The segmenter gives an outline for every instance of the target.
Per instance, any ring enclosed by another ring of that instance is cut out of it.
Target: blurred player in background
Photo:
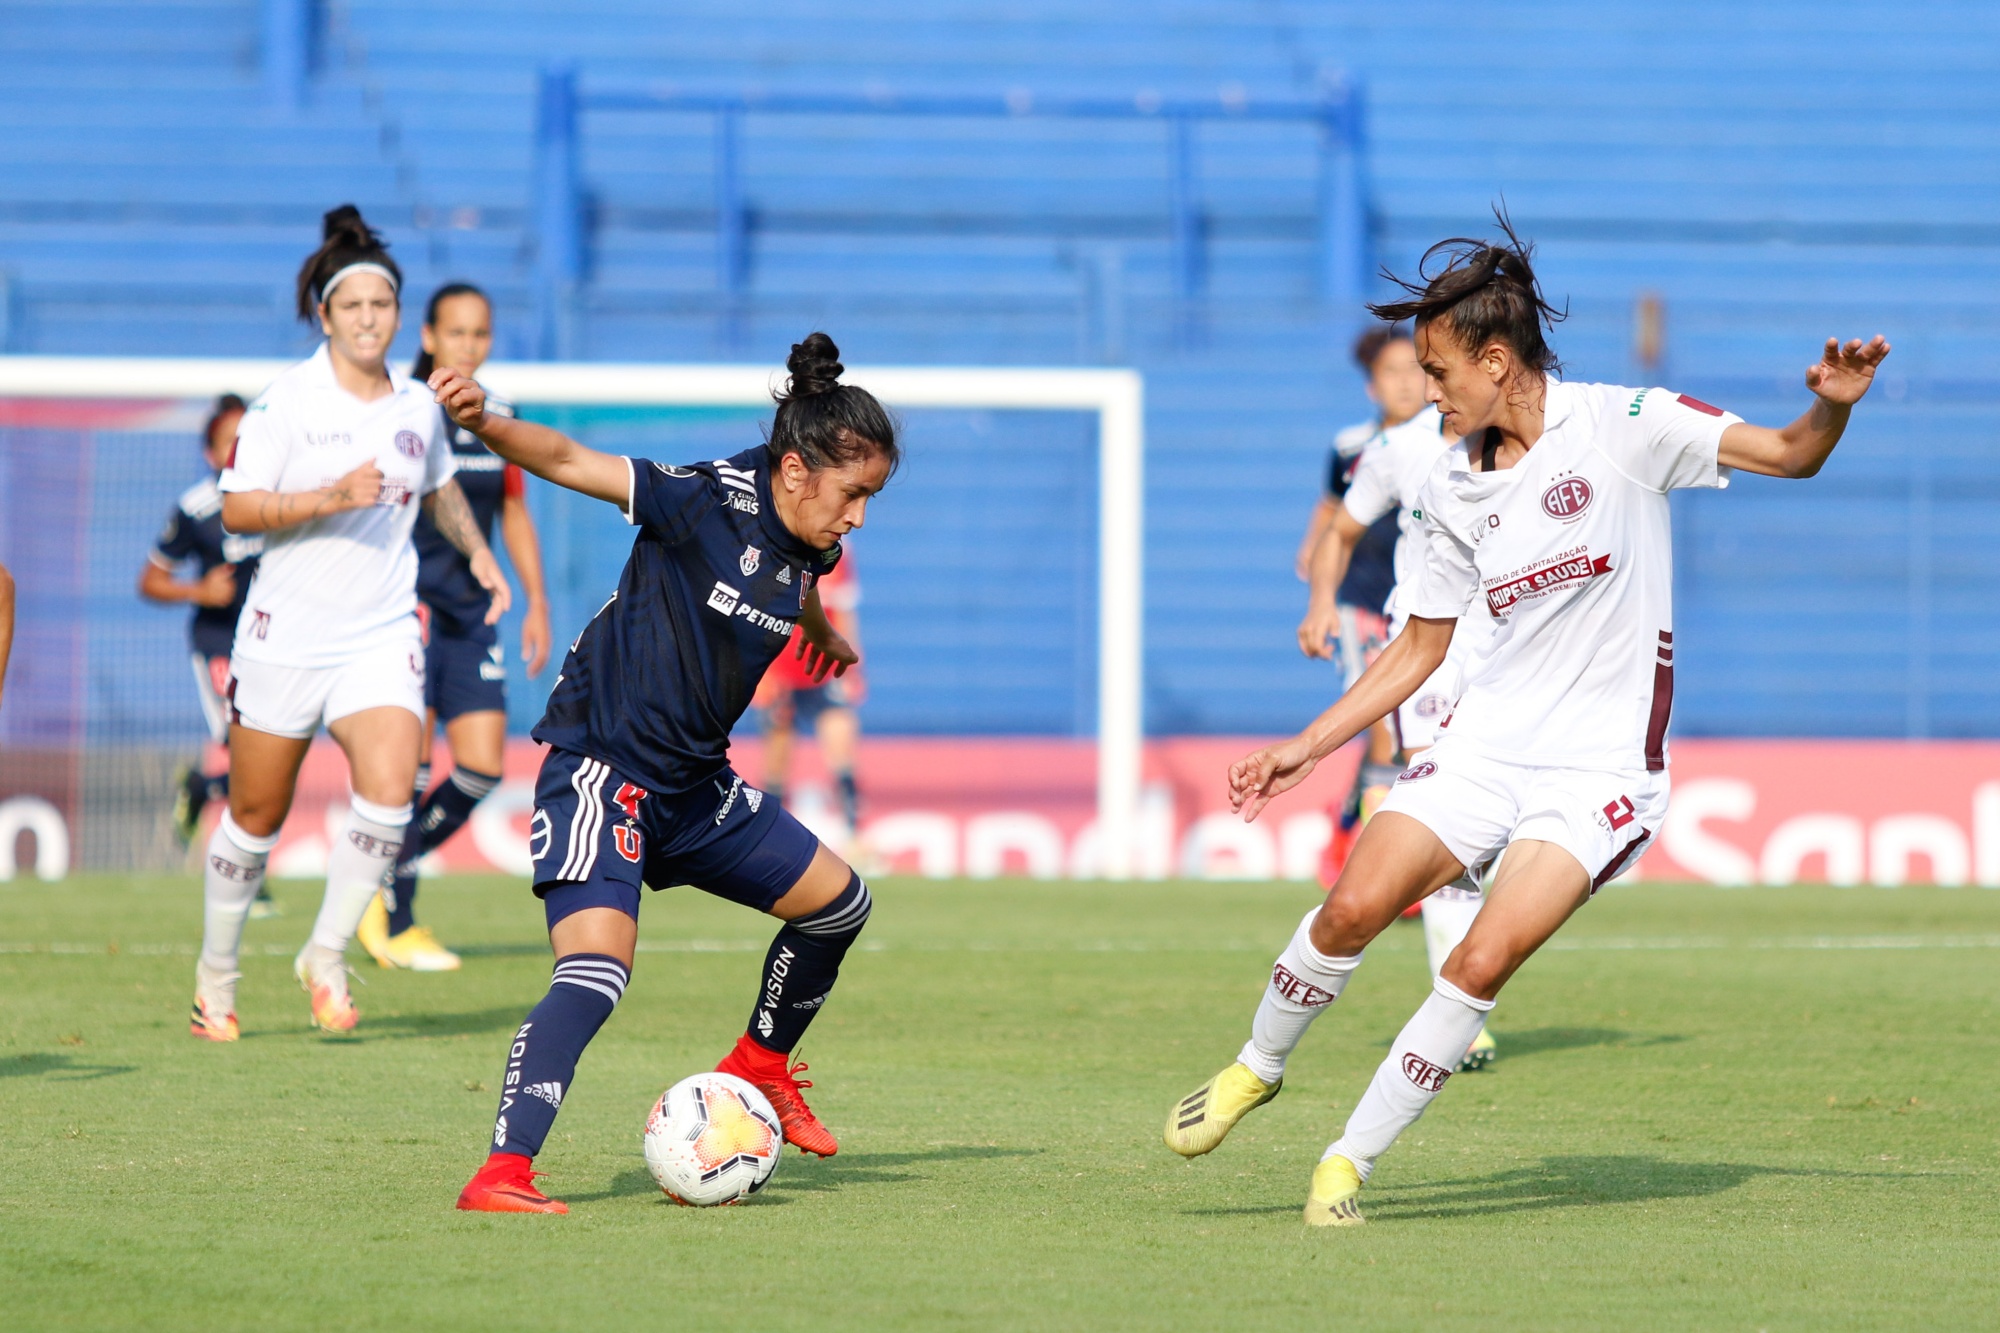
[[[1391,326],[1375,326],[1360,334],[1352,349],[1353,359],[1366,377],[1366,392],[1379,411],[1376,418],[1338,431],[1328,462],[1325,490],[1313,512],[1295,559],[1296,574],[1310,583],[1313,559],[1331,526],[1363,456],[1384,429],[1408,421],[1424,408],[1424,379],[1407,332]],[[1388,642],[1385,606],[1394,584],[1394,559],[1398,530],[1394,515],[1385,515],[1355,544],[1344,576],[1337,581],[1333,598],[1323,607],[1309,605],[1310,636],[1302,625],[1300,643],[1309,656],[1339,661],[1349,688]],[[1335,826],[1321,862],[1321,883],[1332,885],[1363,825],[1398,772],[1397,747],[1392,726],[1386,720],[1370,730],[1367,750],[1345,802],[1330,812]]]
[[[1487,900],[1313,1172],[1303,1220],[1318,1227],[1361,1224],[1358,1196],[1378,1160],[1439,1094],[1512,975],[1603,885],[1643,854],[1666,817],[1674,655],[1671,491],[1728,486],[1733,469],[1777,477],[1810,478],[1825,464],[1889,348],[1884,339],[1829,341],[1804,377],[1814,403],[1784,428],[1763,428],[1672,390],[1563,382],[1543,329],[1562,317],[1542,296],[1525,246],[1501,216],[1502,242],[1451,239],[1432,248],[1408,299],[1373,308],[1384,318],[1413,318],[1429,396],[1460,443],[1438,457],[1420,493],[1424,552],[1405,627],[1351,691],[1296,736],[1242,758],[1230,769],[1231,805],[1248,821],[1343,744],[1418,692],[1444,663],[1461,620],[1484,615],[1498,622],[1467,675],[1446,733],[1420,763],[1403,772],[1323,906],[1306,916],[1277,960],[1239,1058],[1175,1106],[1164,1133],[1169,1147],[1187,1157],[1213,1150],[1241,1117],[1278,1094],[1288,1059],[1314,1019],[1336,1002],[1366,948],[1408,904],[1498,858]]]
[[[421,800],[390,882],[362,918],[356,938],[381,966],[424,971],[456,970],[461,960],[413,918],[418,859],[449,841],[501,781],[506,733],[506,668],[496,626],[486,620],[491,601],[462,552],[442,535],[428,516],[420,514],[412,536],[420,561],[417,590],[426,623],[426,713],[416,788]],[[541,673],[550,652],[550,626],[539,540],[526,503],[524,473],[488,450],[476,436],[446,421],[445,428],[456,465],[455,481],[465,496],[480,534],[491,545],[496,519],[527,601],[519,648],[529,676]],[[479,287],[454,282],[432,294],[421,331],[423,347],[409,375],[420,386],[440,364],[473,379],[493,349],[492,304]],[[431,743],[439,721],[444,724],[453,766],[445,781],[432,783]],[[488,394],[486,411],[512,417],[512,407]]]
[[[16,594],[14,578],[4,564],[0,564],[0,695],[4,694],[5,679],[14,635]]]
[[[311,357],[283,373],[248,410],[239,428],[236,455],[219,481],[225,530],[265,536],[264,551],[234,636],[228,697],[232,710],[230,803],[210,841],[205,866],[205,930],[190,1031],[212,1041],[235,1041],[239,1034],[234,1002],[243,919],[292,802],[297,774],[322,722],[348,758],[352,791],[348,818],[329,849],[324,903],[293,970],[310,997],[313,1023],[325,1031],[350,1031],[359,1019],[348,992],[344,950],[396,857],[409,819],[424,709],[424,658],[416,607],[417,555],[410,536],[420,506],[469,558],[496,621],[508,603],[509,590],[458,486],[442,420],[428,391],[392,370],[385,360],[399,323],[400,273],[382,241],[351,205],[325,215],[322,246],[300,268],[296,292],[301,319],[316,318],[326,340]]]
[[[186,489],[179,497],[141,573],[138,589],[143,598],[162,604],[192,604],[188,635],[197,695],[212,743],[200,762],[177,774],[172,818],[175,835],[183,848],[191,844],[206,805],[227,798],[228,682],[235,627],[254,575],[262,537],[224,532],[221,519],[222,499],[216,481],[233,457],[238,426],[247,406],[236,394],[224,394],[217,402],[203,432],[203,453],[212,474]],[[267,886],[260,881],[250,915],[260,917],[276,914]],[[195,578],[179,579],[175,573],[192,562]]]
[[[872,908],[865,881],[793,817],[730,768],[727,743],[766,670],[800,626],[814,682],[852,666],[859,656],[827,619],[812,584],[841,561],[841,538],[862,525],[868,500],[886,484],[900,456],[895,423],[868,391],[841,382],[837,347],[817,332],[794,347],[767,442],[723,460],[678,466],[601,454],[540,425],[486,415],[477,383],[444,368],[431,381],[452,419],[530,473],[618,506],[638,531],[615,593],[572,645],[534,738],[550,746],[538,782],[530,845],[556,963],[549,989],[513,1036],[488,1160],[462,1190],[457,1206],[467,1211],[567,1212],[533,1186],[532,1170],[586,1048],[621,999],[633,965],[642,886],[689,885],[779,918],[745,1031],[717,1069],[751,1081],[775,1106],[787,1143],[829,1157],[839,1144],[806,1103],[791,1054],[824,1004]]]
[[[1384,430],[1364,453],[1347,492],[1314,557],[1309,613],[1300,630],[1302,645],[1320,642],[1325,633],[1316,627],[1331,616],[1334,590],[1339,585],[1352,552],[1379,521],[1392,518],[1400,527],[1394,562],[1396,583],[1387,607],[1391,640],[1408,626],[1407,607],[1416,596],[1424,549],[1421,491],[1439,457],[1458,440],[1443,431],[1439,412],[1428,407],[1410,420]],[[1465,672],[1492,633],[1492,619],[1476,612],[1461,619],[1445,663],[1386,719],[1393,725],[1401,763],[1413,766],[1438,739],[1461,692]],[[1446,960],[1466,934],[1482,900],[1477,868],[1421,901],[1427,955],[1433,977],[1440,976]],[[1484,1067],[1497,1056],[1497,1043],[1484,1026],[1456,1067],[1462,1072]]]
[[[858,663],[844,674],[815,681],[804,657],[802,628],[766,672],[752,701],[763,728],[764,785],[769,796],[784,801],[789,790],[788,775],[798,730],[811,727],[827,771],[834,781],[848,846],[838,849],[853,861],[853,843],[859,831],[859,800],[855,769],[860,724],[857,710],[865,698],[865,686]],[[858,605],[862,594],[851,549],[845,549],[841,562],[814,584],[821,605],[834,629],[859,651]]]

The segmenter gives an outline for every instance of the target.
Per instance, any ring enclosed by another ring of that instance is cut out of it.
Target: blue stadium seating
[[[1773,0],[1655,6],[1570,0],[1486,10],[1439,3],[1089,3],[868,0],[844,6],[631,0],[326,0],[308,97],[297,111],[266,103],[255,0],[8,0],[0,30],[0,351],[290,354],[311,344],[291,312],[290,278],[325,206],[350,198],[387,228],[417,290],[467,276],[497,293],[504,354],[536,351],[531,197],[536,76],[550,62],[573,63],[585,90],[959,92],[1309,100],[1345,77],[1365,87],[1369,184],[1378,257],[1404,272],[1437,236],[1483,228],[1497,198],[1543,247],[1547,285],[1571,304],[1557,342],[1577,377],[1627,381],[1646,374],[1767,418],[1797,411],[1801,366],[1824,334],[1887,332],[1899,343],[1889,382],[1830,471],[1809,488],[1752,484],[1684,504],[1680,571],[1687,650],[1679,727],[1686,733],[1995,735],[1999,465],[1985,439],[2000,383],[1991,363],[2000,279],[2000,9],[1962,1],[1869,10]],[[1349,324],[1318,297],[1315,131],[1300,125],[1207,124],[1198,134],[1205,282],[1191,307],[1175,298],[1163,129],[1147,122],[750,115],[743,129],[744,190],[753,218],[747,293],[732,311],[717,281],[710,121],[692,113],[584,112],[581,171],[593,218],[589,267],[567,343],[577,357],[776,360],[808,326],[829,326],[857,362],[1133,362],[1148,374],[1148,723],[1155,732],[1276,730],[1319,706],[1331,683],[1289,645],[1301,595],[1288,570],[1331,429],[1365,410],[1340,346]],[[917,453],[865,538],[878,729],[1086,731],[1090,718],[1089,438],[1075,420],[932,413],[912,417]],[[562,634],[596,603],[616,531],[544,494],[542,518],[577,534],[557,576]],[[1633,302],[1644,291],[1665,299],[1669,337],[1664,365],[1641,372],[1631,353]],[[675,420],[668,438],[705,449],[754,438],[751,420]],[[617,441],[617,422],[579,426]]]

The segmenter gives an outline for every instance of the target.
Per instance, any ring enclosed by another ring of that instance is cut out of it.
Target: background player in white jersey
[[[1333,522],[1362,457],[1384,429],[1406,422],[1424,408],[1423,378],[1407,331],[1381,324],[1363,331],[1354,342],[1351,356],[1366,378],[1366,393],[1379,411],[1375,418],[1339,430],[1329,456],[1324,488],[1294,560],[1299,578],[1309,581],[1313,560]],[[1301,639],[1307,655],[1340,662],[1345,686],[1351,687],[1389,639],[1385,608],[1394,581],[1393,564],[1399,531],[1392,515],[1371,526],[1355,545],[1345,574],[1334,582],[1335,594],[1313,639]],[[1397,744],[1389,722],[1370,729],[1367,750],[1345,801],[1329,811],[1334,827],[1320,864],[1321,882],[1330,888],[1368,817],[1397,773]]]
[[[232,654],[229,806],[209,844],[205,881],[205,930],[190,1031],[212,1041],[238,1038],[234,996],[243,919],[290,806],[299,768],[322,721],[345,752],[351,769],[350,815],[329,851],[324,904],[294,968],[322,1030],[350,1031],[358,1020],[347,989],[344,951],[399,848],[410,813],[423,708],[424,663],[416,611],[417,558],[410,536],[420,506],[470,559],[497,619],[509,600],[507,587],[456,483],[441,420],[429,391],[392,370],[385,359],[398,327],[400,274],[382,242],[351,205],[326,214],[323,243],[300,270],[297,294],[301,318],[317,317],[326,340],[310,358],[288,370],[251,406],[240,427],[235,458],[221,479],[223,525],[231,532],[265,534],[264,552],[237,628]]]
[[[1300,629],[1301,645],[1316,643],[1334,610],[1334,596],[1355,545],[1385,517],[1399,525],[1395,557],[1396,586],[1388,603],[1389,637],[1400,634],[1409,619],[1405,604],[1413,597],[1423,557],[1421,491],[1440,455],[1457,439],[1443,433],[1439,413],[1428,408],[1409,421],[1381,432],[1360,460],[1345,496],[1314,557],[1308,614]],[[1445,663],[1390,715],[1402,764],[1414,764],[1437,739],[1459,695],[1465,669],[1483,637],[1482,622],[1461,623]],[[1423,898],[1421,905],[1427,955],[1433,977],[1439,975],[1446,959],[1466,934],[1482,900],[1477,876],[1470,874]],[[1462,1071],[1482,1068],[1497,1056],[1497,1042],[1484,1027],[1456,1067]]]
[[[1455,707],[1448,735],[1400,778],[1323,906],[1307,916],[1279,959],[1240,1058],[1176,1106],[1165,1129],[1168,1146],[1188,1157],[1212,1150],[1242,1116],[1278,1093],[1286,1061],[1314,1017],[1336,1000],[1367,944],[1411,902],[1499,855],[1488,899],[1314,1172],[1304,1215],[1310,1225],[1358,1225],[1358,1194],[1378,1158],[1436,1097],[1509,978],[1599,887],[1643,853],[1667,811],[1666,739],[1673,685],[1671,490],[1727,486],[1731,470],[1810,478],[1828,459],[1889,345],[1830,340],[1805,377],[1814,405],[1785,428],[1764,428],[1672,391],[1561,382],[1542,327],[1560,317],[1540,296],[1525,247],[1502,220],[1503,244],[1454,239],[1431,249],[1409,299],[1374,308],[1382,318],[1413,318],[1430,397],[1461,442],[1440,457],[1422,493],[1424,562],[1405,628],[1357,685],[1296,737],[1246,756],[1230,769],[1231,804],[1249,821],[1330,753],[1415,693],[1445,660],[1461,617],[1488,617],[1493,629]]]

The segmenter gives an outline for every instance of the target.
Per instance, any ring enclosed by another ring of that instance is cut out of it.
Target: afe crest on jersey
[[[1565,522],[1580,516],[1590,505],[1594,493],[1590,484],[1584,477],[1572,475],[1558,480],[1545,491],[1541,498],[1541,507],[1549,517]]]
[[[426,452],[426,441],[414,431],[400,430],[394,435],[394,444],[398,451],[407,457],[414,459],[423,457]]]

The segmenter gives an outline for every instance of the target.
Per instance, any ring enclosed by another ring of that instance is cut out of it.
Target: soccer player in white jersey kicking
[[[293,797],[298,770],[322,721],[345,752],[351,769],[350,814],[328,853],[326,895],[309,939],[295,961],[295,974],[310,997],[313,1024],[328,1032],[351,1031],[358,1016],[349,996],[344,951],[400,847],[410,815],[424,704],[425,665],[416,611],[417,556],[410,537],[420,507],[467,557],[497,619],[510,600],[507,586],[457,484],[443,423],[428,389],[390,369],[385,358],[398,327],[400,273],[382,241],[351,205],[326,214],[323,245],[304,263],[297,280],[300,318],[317,318],[326,340],[310,358],[283,373],[249,409],[239,429],[235,458],[219,480],[225,529],[265,535],[263,555],[236,628],[229,683],[231,779],[229,805],[209,843],[205,875],[205,926],[190,1031],[210,1041],[236,1041],[235,986],[242,925]]]
[[[1511,975],[1602,885],[1642,853],[1667,813],[1667,733],[1674,659],[1669,492],[1680,487],[1725,487],[1734,468],[1787,479],[1813,476],[1826,461],[1889,348],[1885,340],[1829,342],[1804,377],[1814,403],[1786,427],[1763,428],[1673,391],[1561,382],[1542,327],[1559,317],[1539,293],[1526,247],[1502,220],[1500,244],[1453,238],[1431,249],[1408,299],[1373,308],[1384,319],[1413,319],[1430,398],[1459,442],[1439,457],[1422,492],[1422,568],[1406,607],[1408,623],[1356,686],[1296,737],[1245,756],[1228,773],[1232,806],[1250,821],[1323,758],[1416,693],[1446,660],[1461,616],[1490,618],[1492,640],[1469,675],[1443,739],[1400,777],[1323,906],[1308,915],[1277,961],[1239,1059],[1176,1105],[1166,1126],[1167,1145],[1187,1157],[1212,1151],[1240,1118],[1278,1093],[1287,1059],[1314,1018],[1335,1002],[1366,947],[1408,904],[1500,855],[1486,901],[1312,1175],[1304,1216],[1309,1225],[1358,1225],[1358,1195],[1378,1159],[1442,1089]]]
[[[1338,612],[1334,600],[1352,553],[1373,525],[1393,515],[1400,531],[1395,553],[1396,586],[1388,601],[1389,637],[1400,633],[1409,619],[1401,604],[1414,595],[1423,553],[1421,490],[1442,452],[1457,439],[1443,434],[1440,414],[1428,407],[1413,419],[1382,431],[1358,461],[1351,482],[1312,560],[1308,611],[1299,629],[1301,647],[1311,656]],[[1460,624],[1443,665],[1389,716],[1405,767],[1420,762],[1423,752],[1437,741],[1459,695],[1467,668],[1488,638],[1489,621],[1475,617]],[[1480,867],[1473,867],[1461,878],[1425,897],[1420,904],[1429,966],[1434,979],[1468,930],[1481,902]],[[1483,1068],[1497,1056],[1497,1042],[1483,1026],[1456,1067],[1461,1072]]]

